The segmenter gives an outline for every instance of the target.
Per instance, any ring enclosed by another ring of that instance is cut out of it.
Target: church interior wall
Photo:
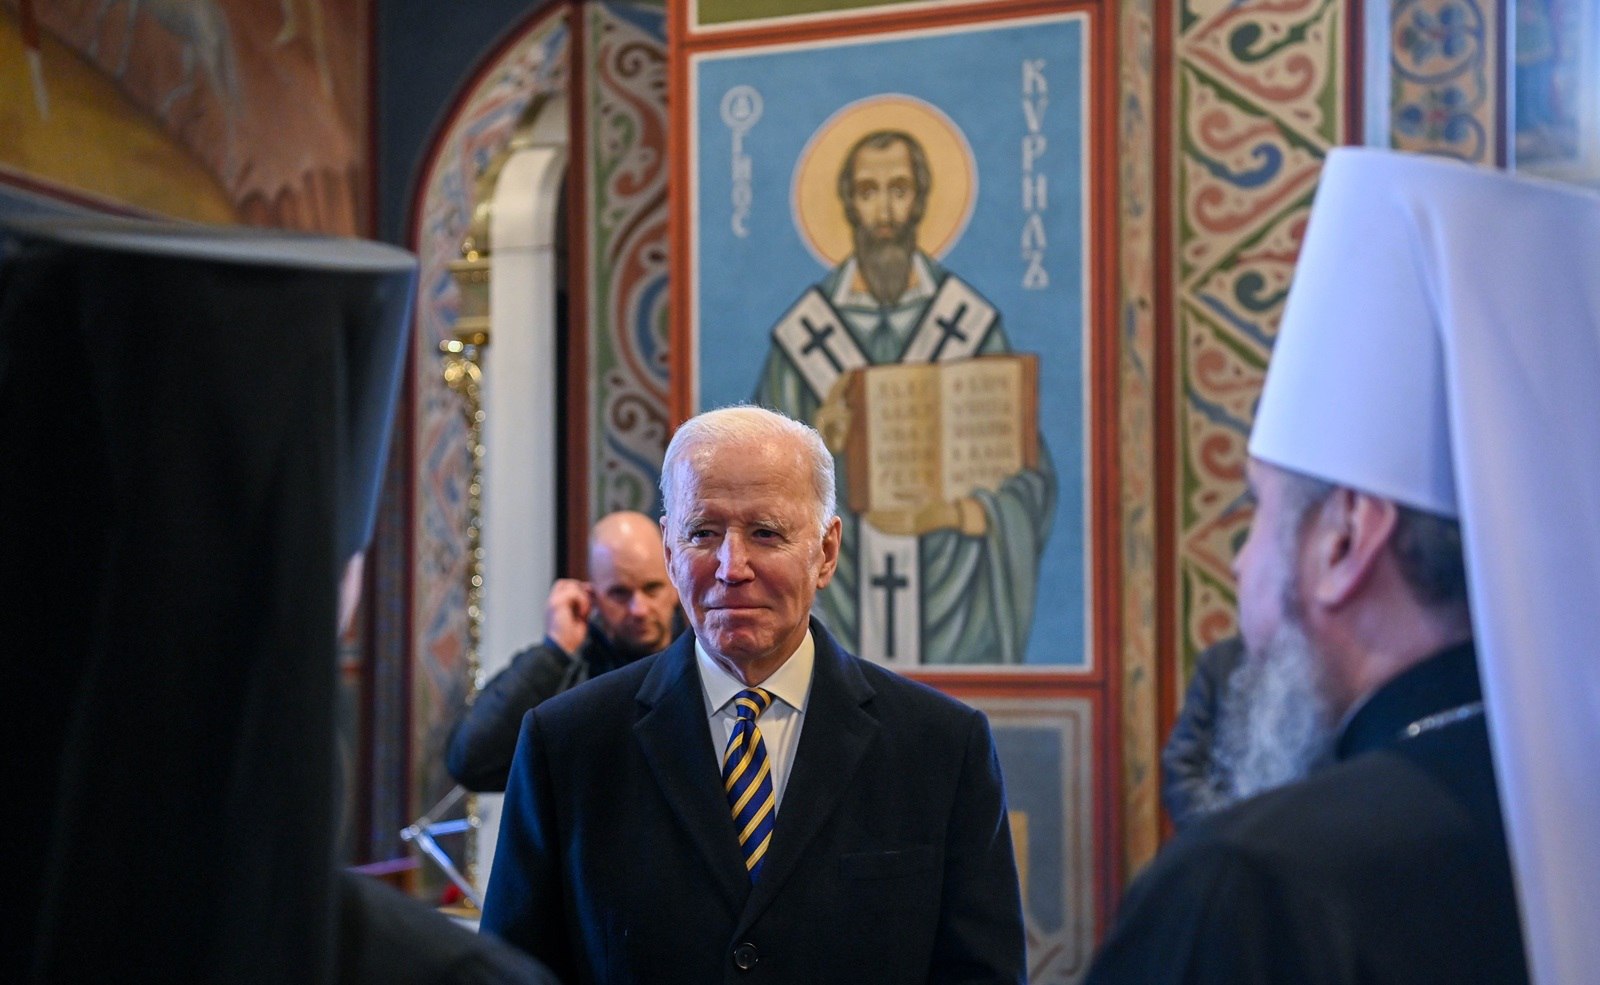
[[[1378,4],[1310,2],[1267,7],[1186,5],[1156,30],[1169,32],[1170,143],[1156,155],[1167,167],[1168,247],[1159,290],[1170,292],[1161,309],[1171,323],[1157,338],[1173,371],[1168,389],[1173,424],[1162,492],[1159,580],[1171,595],[1162,609],[1162,721],[1169,724],[1196,653],[1235,631],[1231,557],[1248,529],[1249,511],[1243,500],[1244,445],[1324,154],[1333,146],[1361,142],[1489,164],[1505,164],[1501,5],[1468,2],[1446,13],[1441,2]]]
[[[376,155],[376,196],[379,203],[377,233],[383,240],[399,243],[405,238],[412,193],[431,141],[449,117],[465,83],[483,59],[523,30],[530,20],[540,18],[552,0],[497,0],[451,5],[403,0],[385,0],[373,4],[375,54],[379,67],[373,86]]]
[[[103,210],[357,235],[371,233],[371,164],[368,144],[371,7],[363,0],[258,4],[227,0],[151,3],[25,3],[0,5],[0,39],[5,98],[0,103],[0,178]]]
[[[1497,164],[1562,143],[1557,119],[1518,129],[1506,88],[1520,74],[1531,106],[1539,65],[1509,48],[1506,6],[1479,0],[1301,0],[1272,4],[1147,0],[978,0],[968,3],[820,0],[425,4],[410,0],[270,4],[196,0],[165,20],[136,5],[0,3],[0,208],[84,208],[371,236],[408,246],[422,261],[415,340],[362,620],[345,642],[341,665],[348,781],[361,791],[346,819],[345,852],[355,862],[406,856],[397,832],[451,788],[440,761],[444,733],[470,687],[470,423],[442,376],[438,344],[453,338],[462,299],[448,271],[472,222],[479,180],[540,94],[566,96],[572,139],[564,206],[567,403],[563,406],[566,558],[594,517],[618,508],[655,510],[659,460],[672,425],[698,408],[692,284],[734,254],[697,253],[707,187],[730,196],[728,150],[718,144],[723,185],[710,184],[706,136],[693,128],[690,81],[708,64],[814,49],[819,64],[850,46],[956,38],[1071,14],[1084,17],[1086,125],[1083,408],[1088,423],[1081,468],[1063,473],[1082,495],[1086,657],[1063,666],[917,669],[911,672],[982,706],[1028,743],[1016,773],[1048,779],[1049,794],[1013,823],[1049,864],[1032,872],[1032,933],[1079,947],[1100,928],[1124,880],[1152,856],[1166,832],[1157,801],[1156,755],[1196,653],[1234,630],[1231,558],[1250,522],[1242,484],[1245,441],[1323,156],[1334,145],[1364,142]],[[738,327],[764,339],[780,311],[737,311]],[[1009,113],[1020,116],[1026,75],[1008,63]],[[1070,960],[1040,967],[1036,981],[1073,980]],[[982,281],[975,288],[1008,298],[1022,294]],[[1006,330],[1027,333],[1025,320],[1006,315]],[[984,179],[1015,188],[1019,174]],[[981,213],[967,228],[989,237]]]
[[[419,167],[406,243],[419,257],[419,291],[409,382],[414,398],[408,412],[410,468],[404,475],[409,509],[399,510],[394,520],[405,528],[410,548],[398,558],[410,602],[397,640],[411,675],[403,718],[407,725],[402,766],[408,817],[418,817],[449,793],[453,784],[443,767],[444,744],[455,715],[466,702],[477,669],[480,594],[472,582],[483,575],[478,537],[478,496],[487,472],[495,467],[493,448],[474,455],[483,438],[478,405],[447,383],[441,344],[456,340],[465,300],[450,265],[463,259],[463,244],[469,241],[480,206],[493,200],[492,180],[509,157],[511,138],[528,113],[537,113],[543,100],[566,93],[572,40],[566,7],[549,6],[490,53],[468,78]],[[452,842],[446,849],[463,858],[465,845]],[[493,328],[483,358],[493,359]],[[474,247],[492,250],[492,244],[474,243]]]
[[[660,6],[646,3],[550,4],[498,39],[459,87],[418,165],[406,241],[422,262],[417,341],[412,364],[411,468],[405,472],[409,510],[397,498],[393,518],[412,545],[399,553],[412,607],[390,644],[409,657],[410,674],[405,806],[415,817],[448,793],[452,784],[442,767],[442,744],[475,674],[510,654],[479,654],[472,598],[474,580],[484,575],[469,535],[474,516],[470,417],[443,379],[439,344],[457,337],[464,298],[450,270],[523,127],[556,96],[569,116],[556,282],[563,388],[556,420],[543,426],[560,430],[565,457],[556,477],[565,494],[562,515],[535,518],[555,530],[561,571],[575,572],[592,518],[614,509],[655,510],[658,466],[667,439],[666,284],[665,24]],[[491,327],[484,359],[494,359],[493,337],[517,325]],[[485,472],[496,469],[496,449],[487,446],[481,460]],[[508,436],[527,431],[528,422],[498,422]]]

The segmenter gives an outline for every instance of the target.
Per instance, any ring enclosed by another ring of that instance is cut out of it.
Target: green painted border
[[[758,24],[763,21],[789,17],[838,13],[858,14],[875,10],[888,10],[914,3],[928,5],[928,0],[697,0],[694,10],[696,16],[693,24],[694,28],[725,28],[733,25]]]
[[[1196,42],[1222,18],[1228,18],[1230,68],[1247,75],[1265,58],[1262,52],[1247,52],[1234,43],[1261,38],[1265,32],[1249,29],[1248,19],[1237,13],[1198,11],[1196,0],[1184,0],[1173,13],[1175,34],[1171,67],[1175,114],[1172,194],[1173,330],[1175,350],[1176,468],[1175,500],[1165,507],[1176,511],[1175,564],[1176,653],[1166,655],[1179,684],[1178,693],[1196,654],[1208,643],[1196,630],[1221,615],[1231,621],[1235,603],[1232,581],[1207,570],[1192,548],[1191,536],[1216,517],[1215,510],[1196,506],[1204,492],[1214,491],[1213,504],[1236,501],[1243,484],[1206,474],[1196,467],[1191,418],[1200,412],[1195,403],[1191,331],[1205,331],[1231,351],[1238,364],[1254,370],[1264,365],[1268,354],[1217,321],[1192,297],[1195,288],[1216,272],[1230,268],[1286,214],[1304,206],[1305,195],[1297,195],[1256,219],[1252,231],[1227,241],[1201,265],[1186,261],[1186,246],[1209,235],[1190,224],[1188,205],[1196,192],[1188,180],[1186,165],[1201,161],[1188,130],[1198,88],[1271,129],[1283,145],[1317,158],[1348,139],[1348,120],[1338,109],[1352,83],[1351,68],[1343,59],[1355,0],[1324,0],[1306,5],[1305,16],[1263,50],[1274,55],[1293,50],[1327,70],[1311,103],[1318,109],[1317,125],[1309,128],[1294,116],[1292,104],[1263,100],[1261,92],[1246,92],[1238,82],[1208,68],[1197,56]],[[1275,332],[1276,315],[1262,312],[1258,324],[1268,336]],[[1258,194],[1241,188],[1239,195]]]

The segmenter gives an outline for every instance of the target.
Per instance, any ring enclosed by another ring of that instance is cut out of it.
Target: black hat
[[[7,981],[101,980],[139,968],[175,981],[322,981],[332,973],[334,726],[337,571],[369,539],[404,355],[416,262],[403,250],[354,240],[127,220],[0,217],[0,604],[0,635],[9,650],[0,679],[0,742],[20,769],[9,788],[22,864],[1,947]]]

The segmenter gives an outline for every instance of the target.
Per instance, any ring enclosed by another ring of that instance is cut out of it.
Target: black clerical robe
[[[1087,985],[1186,983],[1241,985],[1260,983],[1396,985],[1515,985],[1528,981],[1509,864],[1472,649],[1464,645],[1436,655],[1385,685],[1354,714],[1339,739],[1336,763],[1302,781],[1237,805],[1197,825],[1174,840],[1128,891],[1115,927],[1091,969]]]
[[[255,230],[97,218],[21,220],[0,215],[0,627],[9,654],[0,664],[0,742],[9,770],[12,899],[0,928],[0,980],[8,985],[132,980],[259,985],[424,981],[549,982],[541,967],[378,888],[334,872],[334,699],[338,572],[370,538],[406,344],[415,259],[388,246]]]

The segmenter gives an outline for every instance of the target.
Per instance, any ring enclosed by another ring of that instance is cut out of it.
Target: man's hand
[[[593,606],[592,590],[590,584],[574,579],[559,579],[553,584],[547,600],[546,621],[546,635],[569,654],[575,654],[586,640],[588,629],[588,618]]]

